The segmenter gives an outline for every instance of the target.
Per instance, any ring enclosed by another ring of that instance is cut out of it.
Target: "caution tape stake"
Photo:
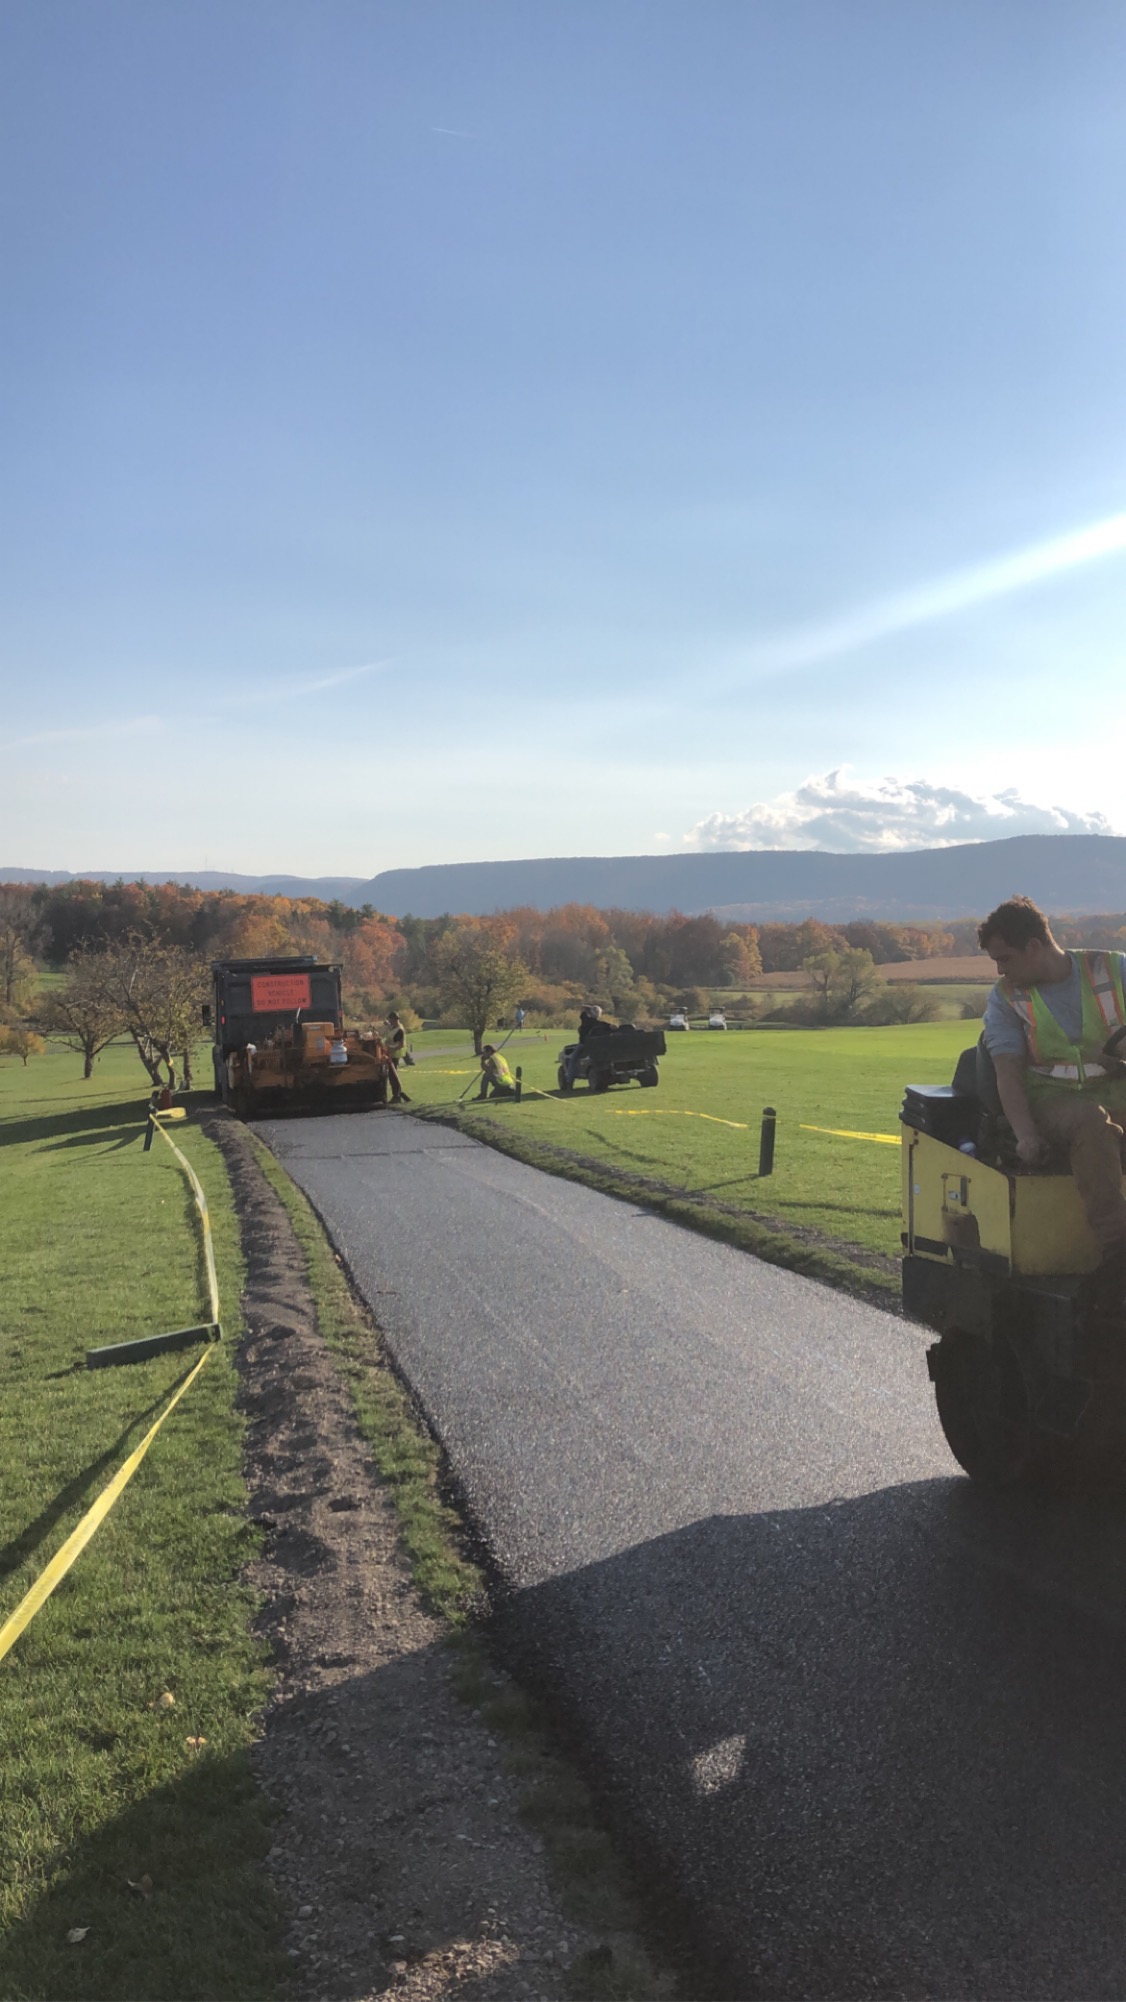
[[[151,1145],[153,1132],[159,1132],[173,1152],[188,1178],[200,1218],[211,1312],[211,1322],[88,1351],[86,1361],[88,1368],[102,1368],[144,1360],[159,1353],[188,1347],[198,1340],[217,1341],[222,1339],[219,1311],[218,1285],[208,1208],[203,1188],[190,1164],[164,1128],[163,1119],[184,1117],[182,1108],[173,1108],[162,1113],[156,1110],[150,1111],[146,1133],[146,1151]]]

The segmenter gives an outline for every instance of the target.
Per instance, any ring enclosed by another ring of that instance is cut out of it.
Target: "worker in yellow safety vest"
[[[1017,896],[998,906],[978,927],[978,944],[994,960],[1000,977],[987,1005],[983,1026],[984,1041],[993,1060],[1001,1106],[1016,1138],[1018,1159],[1029,1168],[1043,1163],[1051,1144],[1065,1148],[1089,1222],[1102,1254],[1096,1289],[1100,1297],[1126,1297],[1126,1199],[1123,1194],[1121,1145],[1126,1117],[1126,1070],[1105,1050],[1109,1040],[1126,1025],[1125,955],[1117,951],[1066,951],[1055,939],[1044,914],[1029,898]],[[1126,1056],[1126,1036],[1119,1047]]]
[[[480,1099],[487,1098],[491,1093],[492,1097],[515,1095],[515,1080],[507,1060],[490,1044],[484,1044],[482,1050],[482,1070],[481,1087],[478,1095]]]

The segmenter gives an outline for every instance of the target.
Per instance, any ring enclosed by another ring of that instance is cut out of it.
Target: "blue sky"
[[[590,0],[253,0],[17,0],[0,14],[2,520],[0,864],[350,873],[447,860],[777,843],[866,846],[1095,823],[1120,829],[1126,547],[1126,262],[1122,254],[1126,13],[1117,0]]]

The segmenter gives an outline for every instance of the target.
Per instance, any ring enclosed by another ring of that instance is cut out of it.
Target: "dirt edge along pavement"
[[[483,1720],[456,1695],[443,1623],[424,1610],[400,1547],[395,1510],[357,1425],[348,1391],[319,1332],[304,1256],[284,1207],[256,1163],[245,1130],[225,1114],[209,1113],[201,1122],[224,1154],[238,1211],[247,1271],[239,1364],[250,1513],[266,1538],[247,1576],[263,1602],[257,1626],[275,1664],[276,1684],[253,1756],[257,1777],[280,1811],[267,1863],[290,1921],[285,1943],[293,1965],[293,1995],[314,2002],[366,2002],[383,1994],[418,2002],[449,1995],[498,2002],[571,1997],[584,1991],[576,1962],[604,1966],[613,1958],[604,1937],[565,1918],[545,1872],[542,1842],[519,1820],[519,1790]]]

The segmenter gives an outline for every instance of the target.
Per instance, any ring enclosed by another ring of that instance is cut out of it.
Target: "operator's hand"
[[[1024,1166],[1033,1167],[1040,1165],[1046,1160],[1049,1150],[1046,1142],[1037,1132],[1030,1132],[1020,1137],[1017,1142],[1017,1157]]]

